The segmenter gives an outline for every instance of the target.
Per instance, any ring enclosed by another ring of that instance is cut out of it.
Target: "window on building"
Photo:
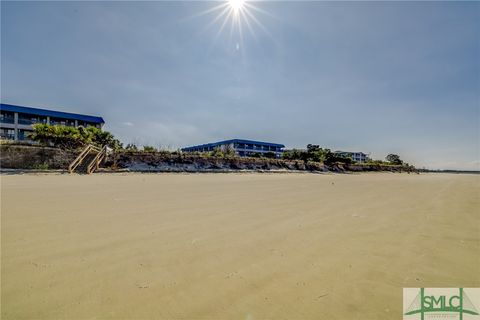
[[[19,124],[28,125],[39,123],[41,123],[45,124],[47,122],[47,118],[45,117],[29,114],[19,113],[18,116],[18,122]]]
[[[7,129],[3,128],[1,129],[0,130],[0,138],[10,140],[14,140],[15,135],[14,130],[15,129]]]
[[[53,125],[73,126],[75,126],[75,122],[74,120],[58,118],[50,118],[50,124]]]
[[[19,131],[18,129],[18,140],[30,140],[29,136],[32,131],[28,130],[24,130],[20,129]]]
[[[83,121],[77,121],[79,127],[80,126],[86,127],[91,126],[93,126],[99,128],[101,127],[97,124],[89,122]]]
[[[0,122],[3,123],[8,123],[13,124],[14,122],[14,113],[12,112],[1,111],[0,114]]]
[[[62,120],[57,118],[50,118],[50,124],[53,125],[61,125]]]

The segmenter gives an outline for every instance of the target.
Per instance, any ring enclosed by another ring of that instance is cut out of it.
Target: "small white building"
[[[366,162],[371,159],[370,158],[368,154],[362,152],[358,152],[340,151],[334,151],[333,153],[338,156],[340,156],[350,158],[354,161],[360,163],[362,163]]]

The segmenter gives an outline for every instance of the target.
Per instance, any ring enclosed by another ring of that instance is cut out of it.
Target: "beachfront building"
[[[362,152],[358,152],[340,151],[334,151],[333,153],[338,156],[347,157],[345,158],[350,158],[354,161],[359,163],[363,163],[368,161],[369,159],[370,161],[369,155]]]
[[[17,140],[28,140],[28,133],[33,131],[32,125],[39,123],[55,125],[61,125],[77,127],[80,126],[93,126],[101,129],[104,123],[103,118],[95,116],[84,115],[50,110],[6,104],[0,104],[0,139]]]
[[[280,158],[284,150],[285,146],[281,144],[249,140],[239,139],[233,139],[211,143],[183,148],[182,151],[187,152],[209,152],[222,147],[228,146],[234,149],[237,155],[243,157],[258,155],[268,156],[267,153],[274,156],[276,158]]]

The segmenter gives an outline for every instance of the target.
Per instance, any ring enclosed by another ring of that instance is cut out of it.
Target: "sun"
[[[242,10],[244,6],[245,2],[245,0],[228,0],[229,6],[235,11],[233,12],[238,12]]]
[[[244,36],[245,30],[248,30],[254,39],[258,41],[256,33],[254,29],[256,27],[260,28],[263,32],[271,38],[271,35],[265,27],[256,16],[258,14],[263,14],[273,18],[271,14],[256,5],[253,4],[254,0],[222,0],[220,3],[194,15],[192,17],[198,17],[206,15],[215,14],[210,22],[204,29],[204,31],[215,25],[219,25],[219,29],[215,35],[214,43],[230,24],[230,40],[233,44],[237,52],[240,51],[243,46]]]

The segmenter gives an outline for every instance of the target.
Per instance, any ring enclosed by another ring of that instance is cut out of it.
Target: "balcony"
[[[250,146],[245,147],[237,146],[235,149],[238,151],[245,151],[264,152],[283,152],[283,150],[279,149],[272,148],[268,147],[248,147]]]
[[[71,126],[73,127],[75,126],[75,122],[71,120],[61,119],[55,118],[51,118],[50,120],[50,124],[53,125]]]
[[[7,116],[2,114],[0,117],[0,123],[3,123],[14,124],[14,117],[12,116]]]
[[[18,124],[27,125],[31,125],[39,123],[45,124],[47,123],[47,119],[45,118],[33,118],[19,117],[18,120]]]

